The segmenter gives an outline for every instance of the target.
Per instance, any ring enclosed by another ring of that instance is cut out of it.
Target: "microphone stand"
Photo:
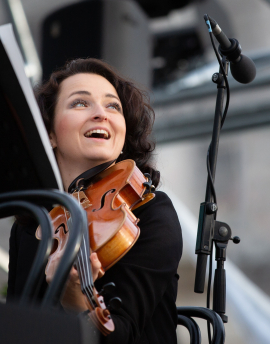
[[[215,113],[212,136],[212,140],[209,148],[207,160],[208,172],[208,176],[205,199],[205,202],[201,203],[200,208],[196,247],[197,261],[195,281],[194,291],[197,293],[203,293],[204,289],[207,258],[212,252],[213,241],[215,242],[217,267],[215,271],[213,297],[213,310],[219,314],[224,323],[228,322],[228,318],[225,314],[226,308],[226,276],[224,267],[224,263],[226,259],[226,251],[228,243],[232,233],[230,227],[225,223],[216,221],[217,208],[214,184],[218,150],[220,132],[222,124],[222,117],[224,97],[226,86],[221,66],[219,72],[213,75],[212,81],[217,84],[217,93]],[[228,72],[228,62],[225,56],[222,56],[222,63],[226,76]],[[234,241],[236,243],[240,242],[239,238],[235,236]]]

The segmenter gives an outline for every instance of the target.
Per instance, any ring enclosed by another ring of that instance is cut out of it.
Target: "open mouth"
[[[89,131],[84,134],[85,137],[94,138],[109,139],[110,137],[109,133],[106,130],[102,129],[94,129]]]

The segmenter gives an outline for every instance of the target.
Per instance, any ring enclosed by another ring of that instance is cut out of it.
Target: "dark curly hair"
[[[104,77],[114,86],[121,101],[126,124],[126,137],[123,152],[117,160],[117,162],[127,159],[131,159],[135,161],[139,169],[144,173],[149,173],[152,179],[153,185],[157,186],[160,178],[159,172],[155,170],[153,166],[152,155],[155,145],[150,136],[155,116],[154,112],[149,103],[149,99],[146,93],[135,86],[133,82],[123,78],[109,65],[103,61],[91,57],[86,59],[77,59],[65,64],[65,66],[52,73],[49,80],[41,85],[36,86],[35,91],[36,98],[48,133],[52,132],[56,106],[58,99],[59,91],[61,82],[69,77],[79,73],[93,73]]]

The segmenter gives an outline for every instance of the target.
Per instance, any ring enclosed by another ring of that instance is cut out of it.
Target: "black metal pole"
[[[197,262],[194,291],[197,293],[203,293],[204,291],[207,257],[211,254],[212,246],[212,241],[214,233],[214,221],[216,217],[216,211],[217,209],[213,203],[214,198],[211,185],[214,181],[215,177],[219,140],[222,120],[223,106],[225,90],[226,88],[225,79],[223,75],[221,67],[220,68],[219,73],[215,73],[212,78],[213,82],[217,83],[217,94],[212,139],[209,149],[209,167],[211,176],[208,175],[208,177],[206,189],[205,202],[201,204],[199,221],[196,248]],[[225,56],[222,61],[226,76],[228,72],[228,63]],[[212,183],[211,182],[210,178],[212,178]]]
[[[226,272],[224,268],[224,263],[226,259],[226,252],[228,241],[227,241],[223,243],[221,242],[215,242],[216,250],[216,255],[217,267],[215,271],[214,285],[213,292],[213,310],[219,314],[225,324],[228,320],[228,318],[225,314],[226,310]]]
[[[209,152],[209,157],[210,169],[212,177],[213,183],[215,179],[216,166],[218,153],[219,140],[221,127],[221,123],[223,110],[224,96],[226,87],[224,77],[222,76],[221,81],[217,86],[218,92],[217,90],[217,94],[214,123],[213,126],[212,139]],[[209,177],[208,178],[206,190],[205,202],[213,202],[213,197],[210,184]],[[228,63],[225,57],[222,60],[223,66],[227,76],[228,70]],[[222,74],[221,67],[219,71],[219,76],[221,76]],[[212,77],[214,78],[216,74]]]

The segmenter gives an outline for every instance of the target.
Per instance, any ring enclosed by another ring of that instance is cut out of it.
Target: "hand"
[[[66,283],[65,289],[63,294],[62,296],[61,303],[63,307],[66,311],[79,312],[77,313],[87,310],[87,306],[85,301],[85,297],[82,292],[81,289],[80,281],[79,276],[77,271],[73,266],[70,271],[69,277]]]
[[[88,309],[86,304],[85,297],[82,292],[78,272],[74,267],[72,267],[68,278],[63,296],[61,300],[61,303],[65,310],[69,311],[78,312],[82,312]],[[95,252],[90,255],[92,267],[92,274],[94,282],[98,278],[99,272],[101,268],[101,264]],[[49,279],[47,274],[47,282],[49,283],[51,280],[51,275]]]

